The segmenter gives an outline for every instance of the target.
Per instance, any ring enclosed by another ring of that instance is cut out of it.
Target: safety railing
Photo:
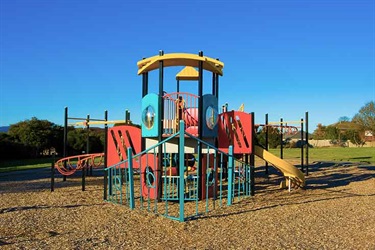
[[[230,146],[227,153],[194,136],[184,130],[184,121],[180,121],[179,131],[166,139],[140,153],[133,156],[131,148],[127,150],[128,159],[105,169],[108,180],[105,185],[107,200],[119,204],[127,205],[132,209],[137,208],[158,214],[174,220],[185,221],[201,216],[219,207],[232,205],[233,203],[251,195],[253,186],[253,167],[234,157],[232,145]],[[178,138],[179,151],[176,155],[167,152],[167,143],[174,138]],[[189,148],[195,142],[195,154],[185,154],[185,141],[190,139]],[[196,161],[201,158],[201,162]],[[161,150],[162,154],[157,153]]]
[[[163,132],[164,136],[169,136],[174,134],[179,131],[179,121],[183,119],[185,126],[185,130],[191,134],[198,136],[198,129],[197,131],[198,124],[198,104],[199,96],[190,93],[182,92],[177,92],[173,93],[168,93],[163,96],[164,104]]]

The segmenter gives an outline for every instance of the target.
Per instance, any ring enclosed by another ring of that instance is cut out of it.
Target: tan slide
[[[305,185],[305,177],[303,173],[300,170],[290,163],[285,161],[282,159],[274,155],[262,148],[258,146],[255,146],[255,155],[270,163],[281,172],[283,173],[283,174],[287,179],[290,178],[291,182],[296,185],[300,187],[304,187]]]

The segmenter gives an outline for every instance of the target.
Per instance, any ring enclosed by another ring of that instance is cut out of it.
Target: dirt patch
[[[164,249],[282,249],[286,248],[305,249],[375,249],[375,213],[374,209],[375,199],[375,189],[374,166],[354,166],[349,164],[315,163],[310,166],[310,174],[307,178],[307,189],[294,190],[290,193],[286,190],[281,190],[277,187],[281,178],[276,172],[271,172],[269,178],[264,176],[261,167],[257,172],[256,195],[230,207],[215,210],[196,220],[180,223],[139,210],[130,210],[126,207],[103,202],[102,177],[87,177],[85,193],[81,191],[80,178],[76,177],[64,182],[60,179],[56,180],[56,188],[54,193],[49,192],[50,183],[48,178],[25,179],[20,181],[0,179],[0,245],[2,249]]]

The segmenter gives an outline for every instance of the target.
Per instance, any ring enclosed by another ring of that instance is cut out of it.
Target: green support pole
[[[90,152],[90,124],[89,126],[90,119],[90,115],[88,114],[86,119],[87,125],[86,124],[87,133],[86,150],[86,154],[89,154]],[[88,176],[92,176],[92,165],[88,166],[87,165],[86,174]]]
[[[309,173],[309,140],[308,136],[309,138],[308,123],[308,112],[305,112],[305,125],[306,141],[306,174],[308,177]]]
[[[219,100],[219,74],[215,74],[215,95],[218,100]],[[217,58],[215,59],[219,61],[219,58]]]
[[[231,145],[229,146],[228,155],[229,153],[228,162],[228,197],[227,204],[228,206],[232,205],[232,201],[233,199],[232,195],[233,183],[233,176],[234,168],[233,170],[234,165],[233,150],[233,146]]]
[[[142,98],[148,94],[148,74],[147,72],[142,74],[142,84],[143,82],[142,89]],[[145,149],[146,142],[146,138],[142,137],[141,140],[141,151],[144,151]],[[145,59],[144,57],[143,59]]]
[[[250,165],[250,195],[253,196],[255,195],[255,156],[254,154],[255,150],[254,146],[255,142],[255,135],[256,137],[255,130],[255,114],[253,111],[251,114],[251,126],[252,136],[251,141],[252,139],[251,146]]]
[[[283,118],[281,118],[280,121],[280,158],[283,159]]]
[[[203,138],[203,61],[199,61],[198,66],[199,77],[198,78],[198,95],[199,97],[198,102],[198,137],[201,141]],[[198,196],[200,200],[203,199],[202,194],[202,185],[200,177],[201,178],[203,178],[202,165],[203,167],[202,160],[202,156],[201,147],[199,147],[198,158],[198,174],[199,178],[198,187]],[[199,56],[203,58],[203,52],[199,50]],[[198,146],[202,143],[198,142]]]
[[[269,122],[268,118],[268,114],[265,114],[265,150],[268,151],[269,147],[269,143],[268,141],[269,137],[269,133],[268,122]],[[269,173],[269,168],[268,163],[269,162],[265,161],[265,173],[268,177]]]
[[[132,153],[132,149],[130,146],[127,150],[128,155],[128,159],[129,177],[129,191],[130,195],[129,200],[129,205],[130,209],[134,209],[135,208],[134,191],[134,187],[133,170],[132,158],[133,159]]]
[[[85,191],[85,170],[87,169],[83,168],[82,169],[82,191]]]
[[[163,95],[164,73],[164,63],[162,59],[160,62],[159,60],[159,93],[158,102],[159,110],[158,108],[159,123],[158,142],[161,142],[163,139],[163,133],[164,131],[163,126],[164,114]],[[158,145],[158,163],[157,174],[162,175],[163,157],[163,150],[162,145]],[[158,188],[157,191],[158,189],[157,199],[159,199],[162,195],[162,183],[161,178],[158,178],[158,183],[156,184]],[[159,56],[163,56],[165,52],[161,51],[159,51]]]
[[[55,166],[54,162],[54,160],[51,165],[51,192],[54,192],[54,175],[55,171],[54,164]]]
[[[63,149],[63,158],[67,157],[67,147],[68,139],[67,141],[68,125],[68,107],[65,107],[64,112],[64,128]],[[66,170],[67,166],[66,161],[64,161],[64,167]],[[63,181],[66,181],[66,175],[63,176]]]
[[[179,147],[179,220],[180,222],[184,222],[184,192],[185,194],[184,185],[184,146],[185,142],[184,129],[184,122],[182,119],[180,122]]]
[[[301,171],[304,172],[304,130],[303,128],[304,122],[302,117],[300,121],[301,129],[301,133],[300,138],[301,136]]]
[[[108,159],[107,153],[108,155],[108,125],[106,122],[104,131],[105,135],[104,150],[104,169],[107,168],[108,163],[107,159]],[[104,171],[104,183],[103,196],[104,200],[107,200],[107,196],[108,178],[108,171]],[[108,121],[108,112],[106,109],[105,114],[105,121]]]

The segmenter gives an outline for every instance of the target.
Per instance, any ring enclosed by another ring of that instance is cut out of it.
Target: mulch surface
[[[306,189],[289,190],[279,189],[280,176],[273,171],[267,179],[259,169],[257,173],[256,195],[231,206],[217,209],[197,219],[182,223],[140,210],[131,210],[127,207],[103,202],[103,177],[87,177],[86,192],[81,192],[80,177],[70,178],[66,183],[57,178],[55,192],[50,192],[50,180],[44,176],[20,179],[20,172],[14,178],[0,175],[0,249],[7,249],[375,249],[375,167],[336,163],[318,163],[311,164]]]

